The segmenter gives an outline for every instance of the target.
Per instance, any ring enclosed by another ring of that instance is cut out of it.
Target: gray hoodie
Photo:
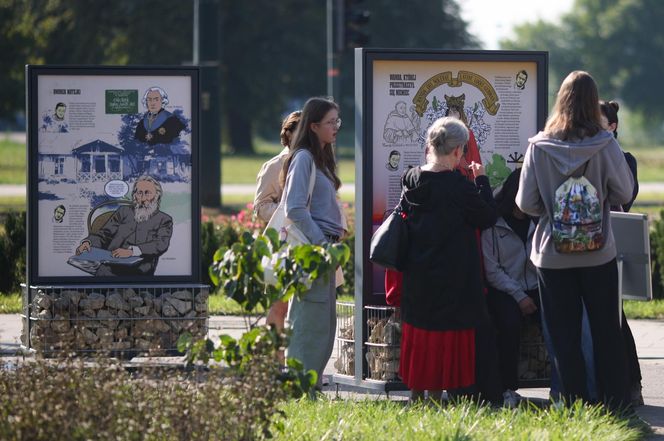
[[[540,219],[535,232],[530,258],[537,267],[557,269],[603,265],[616,257],[616,249],[609,216],[610,205],[623,205],[631,200],[633,187],[633,178],[620,147],[610,132],[602,130],[596,135],[576,142],[558,140],[542,132],[529,140],[529,145],[525,155],[516,203],[523,212]],[[553,243],[551,221],[553,213],[554,196],[558,187],[571,176],[580,176],[582,173],[596,189],[602,208],[602,233],[606,243],[598,250],[565,254],[556,251]],[[583,172],[586,162],[588,167]]]

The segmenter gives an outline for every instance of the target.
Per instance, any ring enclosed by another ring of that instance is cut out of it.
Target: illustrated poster
[[[536,134],[537,76],[536,62],[515,62],[395,61],[374,61],[373,68],[373,221],[378,224],[382,222],[385,212],[394,208],[400,197],[400,177],[408,167],[425,164],[426,132],[433,122],[441,117],[451,115],[459,117],[470,130],[493,188],[499,186],[512,170],[522,163],[528,138]]]
[[[32,130],[37,132],[37,214],[31,220],[38,223],[37,277],[118,277],[128,281],[156,276],[189,276],[193,274],[192,253],[192,77],[188,75],[40,75],[37,79],[37,121]]]

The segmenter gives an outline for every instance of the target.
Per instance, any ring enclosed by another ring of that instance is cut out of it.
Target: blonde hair
[[[467,143],[469,138],[469,132],[465,124],[459,119],[452,117],[442,117],[435,121],[429,128],[427,132],[427,143],[431,148],[429,152],[437,156],[442,156],[450,154],[454,149]]]
[[[562,140],[578,140],[595,135],[602,130],[597,86],[591,75],[584,71],[572,71],[565,79],[560,87],[552,113],[547,121],[544,131],[550,136]]]

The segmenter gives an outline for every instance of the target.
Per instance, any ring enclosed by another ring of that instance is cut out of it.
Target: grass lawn
[[[0,162],[0,184],[26,184],[26,152],[25,145],[5,139],[0,139],[0,156],[2,159]]]
[[[634,301],[628,300],[624,302],[624,308],[627,318],[634,319],[664,319],[664,299],[656,299],[648,302],[640,301]],[[209,315],[242,315],[242,311],[239,305],[235,301],[220,294],[212,294],[209,298]],[[0,294],[0,314],[21,313],[21,296],[16,292],[11,294]],[[349,302],[353,302],[353,298],[348,296],[344,296],[337,299],[340,301]]]
[[[486,408],[467,403],[440,406],[407,406],[402,402],[386,400],[367,400],[361,401],[320,399],[316,401],[305,400],[288,402],[283,406],[286,416],[278,423],[283,425],[283,430],[274,432],[275,440],[373,440],[377,441],[412,440],[456,440],[460,441],[481,440],[609,440],[622,441],[643,439],[648,430],[641,426],[632,428],[626,420],[608,415],[600,408],[584,406],[577,403],[570,409],[540,409],[533,406],[525,406],[516,410]]]
[[[627,318],[634,319],[664,319],[664,299],[655,299],[651,301],[643,301],[627,300],[623,302],[624,311]]]

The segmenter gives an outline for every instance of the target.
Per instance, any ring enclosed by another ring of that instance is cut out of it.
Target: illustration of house
[[[190,181],[191,175],[191,153],[182,144],[174,144],[170,145],[163,144],[155,146],[151,153],[145,156],[143,164],[143,172],[156,177],[161,180],[169,180]]]
[[[125,177],[124,170],[129,168],[124,163],[123,156],[124,148],[112,145],[97,138],[97,140],[81,145],[72,149],[72,154],[77,159],[76,180],[79,182],[91,182],[100,181],[105,182],[111,180],[123,180]]]
[[[67,179],[78,182],[93,182],[98,181],[105,182],[111,180],[123,180],[130,171],[129,166],[122,147],[112,145],[104,141],[98,139],[72,148],[65,146],[59,146],[46,152],[40,152],[38,160],[39,164],[39,179],[50,180],[62,180]]]
[[[48,152],[40,152],[38,156],[38,174],[40,180],[51,180],[74,179],[76,175],[77,164],[69,146],[58,146],[50,148]]]

